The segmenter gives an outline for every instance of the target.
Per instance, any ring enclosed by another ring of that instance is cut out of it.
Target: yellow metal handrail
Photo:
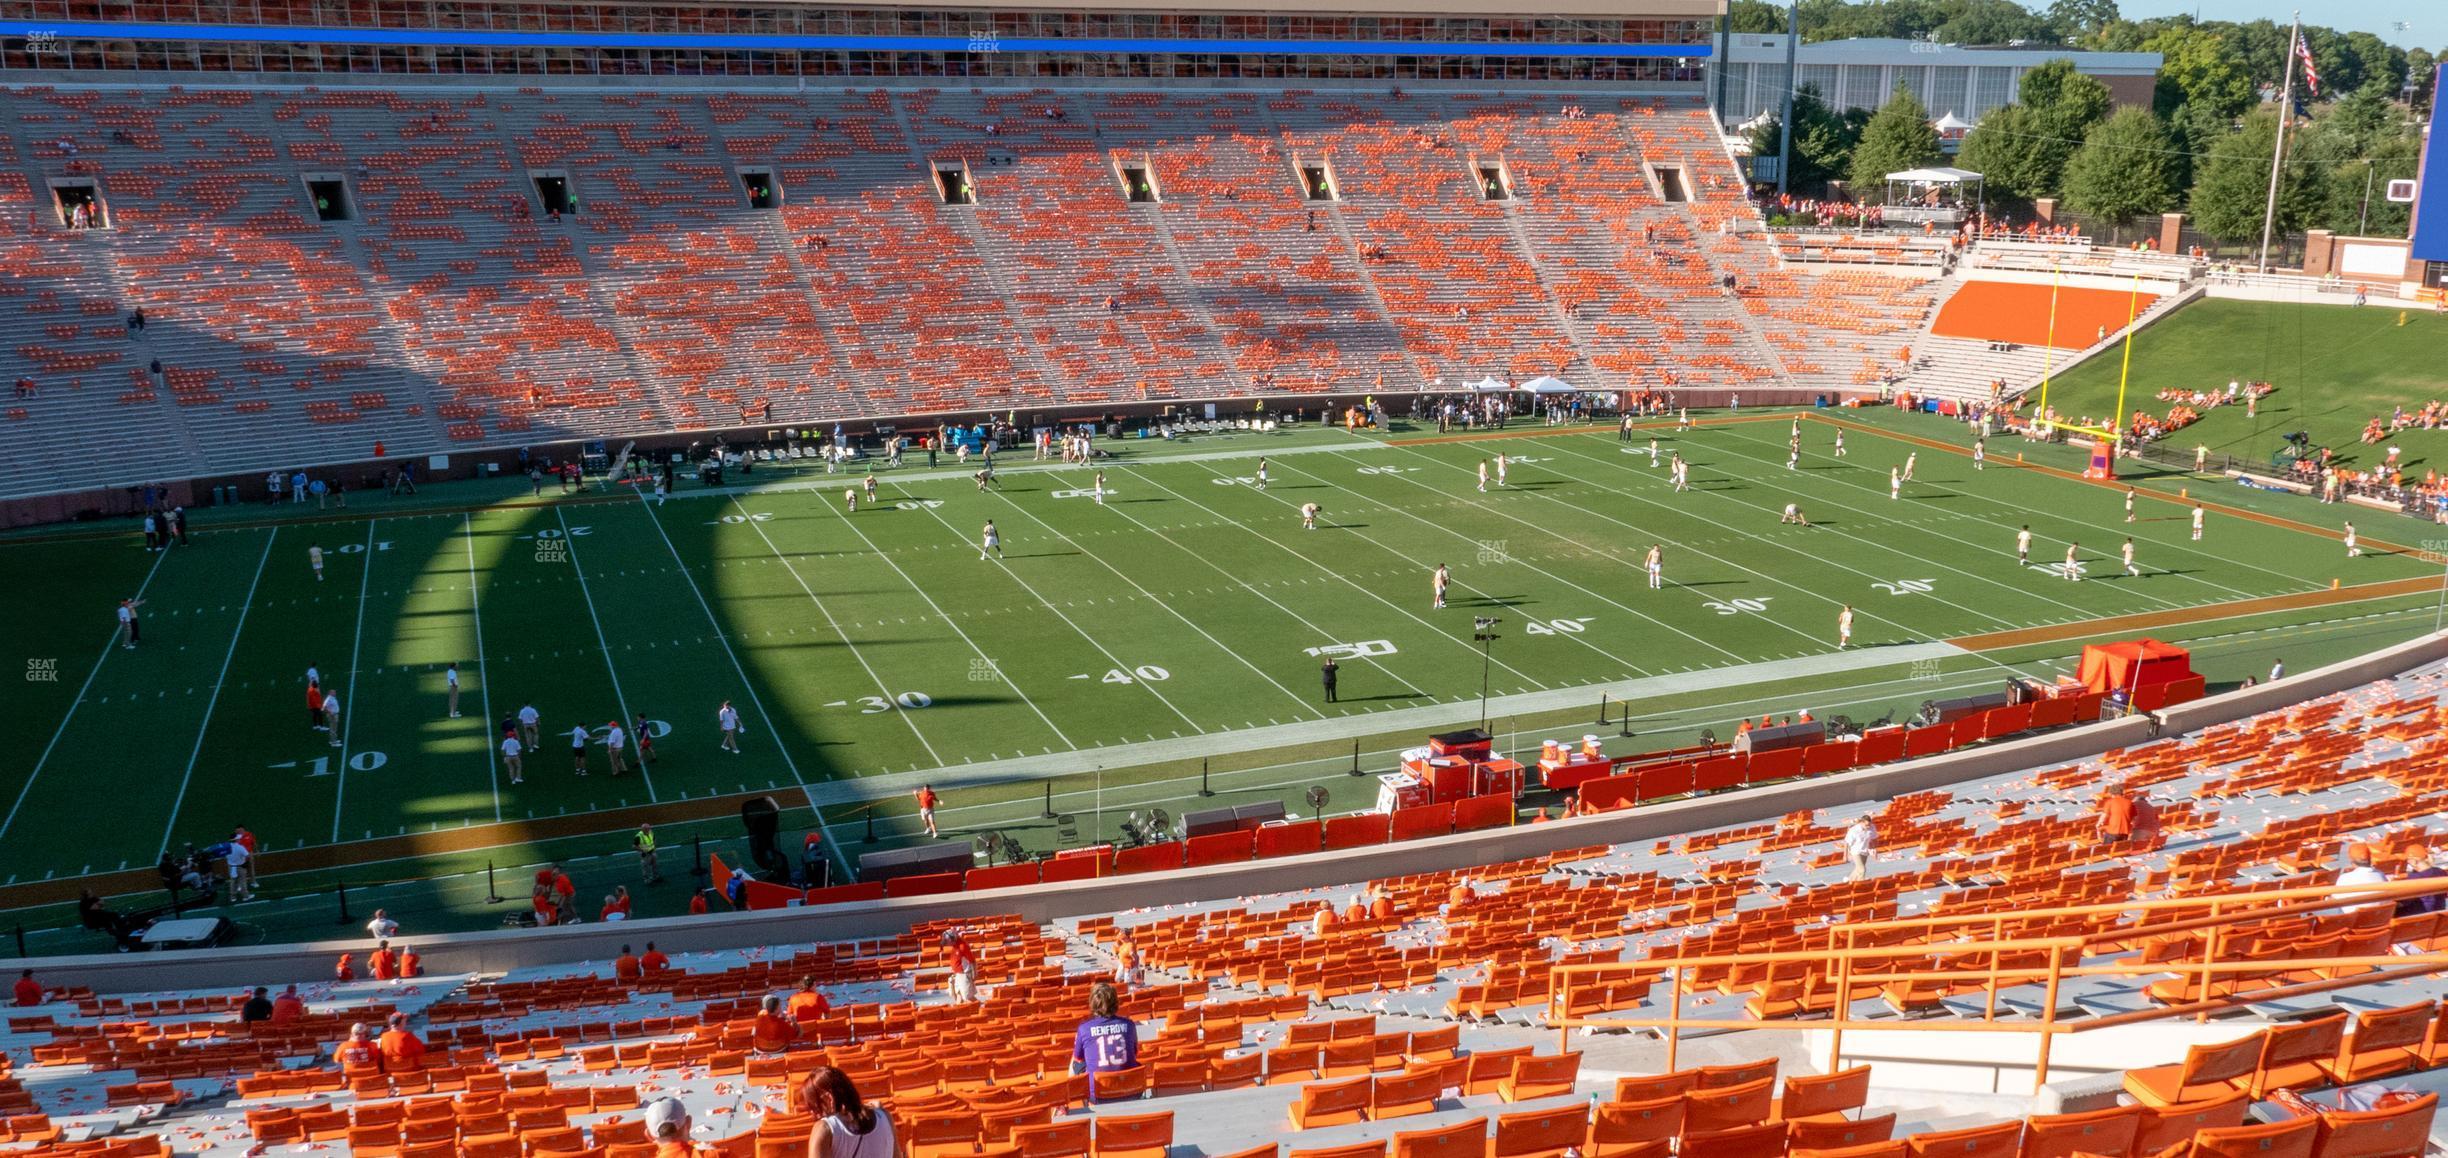
[[[1928,1032],[2007,1032],[2039,1034],[2033,1088],[2044,1086],[2056,1036],[2188,1015],[2204,1021],[2211,1014],[2251,1003],[2448,972],[2448,953],[2292,957],[2282,961],[2237,959],[2223,952],[2239,927],[2328,910],[2393,904],[2409,897],[2448,896],[2448,878],[2433,880],[2305,887],[2247,893],[1849,923],[1832,930],[1827,949],[1664,956],[1641,961],[1554,966],[1550,974],[1546,1021],[1568,1039],[1573,1028],[1646,1028],[1664,1031],[1669,1070],[1678,1065],[1680,1034],[1684,1028],[1745,1029],[1809,1027],[1830,1030],[1828,1070],[1839,1069],[1843,1034],[1847,1029]],[[1790,964],[1815,964],[1802,981],[1833,976],[1830,1016],[1823,1018],[1685,1018],[1681,1014],[1692,970],[1704,967],[1771,967]],[[1848,1016],[1856,986],[1896,983],[1960,984],[1977,971],[1985,1009],[1980,1019],[1861,1020]],[[2068,977],[2173,975],[2188,980],[2190,1000],[2158,1008],[2076,1019],[2060,1019],[2057,1000]],[[2041,937],[1992,937],[1896,944],[1859,945],[1863,933],[1913,927],[2003,927],[2004,922],[2088,917],[2207,908],[2203,914],[2092,931]],[[1661,975],[1671,983],[1668,1016],[1567,1015],[1579,994],[1620,981]],[[2100,941],[2204,933],[2199,960],[2082,962],[2084,951]],[[2035,982],[2045,985],[2037,1020],[1997,1020],[1998,990]],[[2212,994],[2217,978],[2277,972],[2320,976],[2240,994]],[[2008,964],[2013,954],[2046,955],[2043,964]],[[1954,960],[1917,969],[1899,962],[1915,958]],[[1961,961],[1986,956],[1986,968],[1964,969]],[[1873,971],[1856,973],[1857,961]]]

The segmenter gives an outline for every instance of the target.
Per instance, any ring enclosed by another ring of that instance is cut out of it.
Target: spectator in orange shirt
[[[369,975],[376,980],[393,980],[396,976],[396,957],[386,941],[378,943],[377,949],[369,954],[368,963]]]
[[[1475,894],[1467,880],[1457,879],[1449,889],[1446,901],[1446,907],[1449,911],[1460,906],[1473,898]]]
[[[1345,907],[1342,913],[1342,920],[1346,923],[1357,924],[1365,922],[1368,916],[1368,909],[1362,898],[1355,895]]]
[[[790,1018],[799,1025],[804,1026],[829,1014],[830,1009],[829,999],[817,988],[815,978],[811,975],[801,977],[799,990],[790,997],[787,1007]]]
[[[648,975],[658,974],[670,968],[669,957],[658,950],[654,942],[648,941],[646,945],[646,949],[640,960],[641,969]]]
[[[1313,914],[1312,923],[1312,934],[1321,936],[1335,925],[1336,917],[1335,911],[1329,903],[1320,900]]]
[[[345,1074],[381,1073],[381,1057],[368,1026],[361,1022],[352,1025],[348,1038],[334,1049],[334,1058]]]
[[[353,954],[344,952],[340,954],[335,966],[335,979],[342,982],[353,981],[356,977],[353,965]]]
[[[43,1004],[44,994],[43,986],[35,980],[32,969],[25,969],[13,986],[14,1004],[21,1008]]]
[[[293,1024],[303,1018],[307,1010],[306,1004],[298,993],[295,984],[289,984],[273,1002],[270,1023],[277,1025]]]
[[[388,1019],[388,1027],[378,1040],[384,1072],[393,1074],[415,1072],[422,1069],[422,1059],[428,1050],[422,1040],[407,1028],[405,1013],[393,1012]]]
[[[1395,908],[1390,896],[1381,891],[1375,893],[1370,908],[1370,916],[1376,920],[1390,920],[1395,914]]]
[[[786,1050],[797,1035],[796,1027],[784,1014],[783,999],[778,995],[769,994],[763,1000],[760,1010],[755,1019],[751,1039],[751,1048],[760,1053],[778,1053]]]
[[[2102,843],[2121,843],[2130,839],[2134,831],[2135,805],[2123,782],[2112,786],[2098,804],[2098,832]]]
[[[616,979],[627,982],[634,982],[642,979],[643,971],[640,961],[632,952],[630,946],[623,945],[614,965]]]
[[[709,910],[706,890],[700,890],[692,894],[689,902],[688,911],[690,915],[705,915]]]
[[[421,958],[412,947],[404,947],[399,957],[398,974],[401,979],[415,978],[422,975]]]

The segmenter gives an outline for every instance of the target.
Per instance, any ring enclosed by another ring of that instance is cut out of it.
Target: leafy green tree
[[[1769,3],[1765,0],[1733,0],[1728,9],[1731,31],[1740,34],[1782,34],[1787,28],[1786,14],[1782,6]]]
[[[2435,54],[2425,48],[2417,47],[2406,51],[2408,78],[2414,87],[2412,106],[2418,110],[2427,110],[2436,78],[2439,61]]]
[[[2218,140],[2207,160],[2199,166],[2188,206],[2196,224],[2211,235],[2231,242],[2258,238],[2262,229],[2270,162],[2277,127],[2275,112],[2261,109],[2248,117],[2241,129]],[[2302,229],[2321,215],[2325,193],[2325,170],[2317,164],[2294,163],[2283,167],[2277,204],[2276,231],[2282,234]]]
[[[2168,134],[2157,116],[2148,109],[2129,106],[2089,129],[2082,146],[2068,162],[2064,183],[2065,199],[2073,209],[2124,225],[2138,217],[2163,213],[2174,203],[2175,187],[2170,171]]]
[[[1887,103],[1865,125],[1860,143],[1852,152],[1849,169],[1851,184],[1858,198],[1883,187],[1885,174],[1931,164],[1944,156],[1926,106],[1906,88],[1899,85]]]
[[[2200,160],[2207,157],[2218,141],[2235,129],[2235,119],[2202,104],[2187,102],[2179,106],[2167,123],[2174,151],[2170,158],[2172,169],[2171,176],[2176,188],[2185,189],[2192,185]]]
[[[2243,56],[2230,38],[2201,27],[2171,26],[2139,42],[2137,49],[2161,53],[2163,61],[2157,82],[2154,105],[2161,114],[2172,118],[2177,107],[2191,103],[2218,117],[2231,118],[2241,115],[2257,101],[2257,94]]]
[[[2049,21],[2013,0],[1960,0],[1960,9],[1932,31],[1937,39],[1950,43],[1981,45],[2003,44],[2018,40],[2046,42],[2056,39],[2056,31]]]
[[[2058,58],[2031,70],[2023,77],[2016,102],[1988,114],[1967,138],[1958,154],[1963,166],[1983,173],[1987,190],[2024,203],[2060,192],[2066,164],[2088,131],[2107,115],[2111,99],[2104,84],[2079,72],[2070,58]]]
[[[1794,101],[1795,133],[1787,187],[1796,190],[1814,190],[1846,174],[1851,152],[1859,140],[1860,130],[1830,110],[1820,98],[1815,86],[1805,85],[1797,90]],[[1783,124],[1773,118],[1753,132],[1750,141],[1754,157],[1776,157]]]
[[[2047,7],[2047,18],[2060,35],[2069,41],[2088,44],[2104,29],[2120,20],[2116,0],[2055,0]]]

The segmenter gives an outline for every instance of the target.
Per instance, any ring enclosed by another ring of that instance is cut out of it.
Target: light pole
[[[1487,702],[1489,690],[1489,674],[1492,661],[1489,647],[1499,636],[1493,629],[1502,622],[1501,617],[1473,617],[1473,641],[1481,644],[1483,657],[1482,686],[1480,701],[1480,729],[1484,731],[1487,724]]]

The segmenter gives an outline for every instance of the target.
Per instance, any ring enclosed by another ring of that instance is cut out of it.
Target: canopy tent
[[[1980,203],[1983,177],[1980,173],[1952,167],[1924,167],[1886,174],[1886,206],[1936,208]]]
[[[2146,685],[2178,682],[2193,677],[2187,649],[2150,639],[2084,646],[2081,657],[2080,678],[2086,691],[2106,693],[2121,689],[2133,692]]]
[[[1496,379],[1491,376],[1465,385],[1466,389],[1479,392],[1497,392],[1508,391],[1513,388],[1509,383]]]
[[[1553,376],[1541,376],[1523,384],[1520,389],[1531,394],[1567,394],[1577,392],[1577,388]]]

